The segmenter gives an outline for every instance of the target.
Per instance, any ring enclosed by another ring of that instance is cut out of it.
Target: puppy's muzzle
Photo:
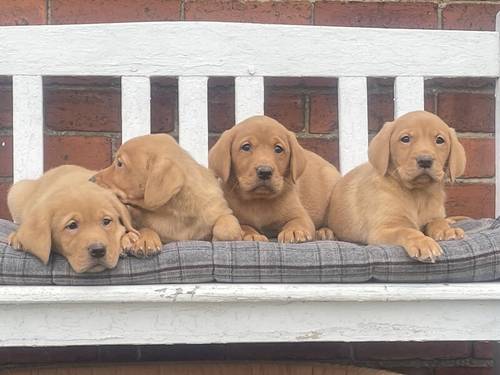
[[[273,169],[272,167],[268,166],[258,166],[256,169],[256,173],[259,179],[263,180],[267,180],[271,178],[272,177]]]
[[[424,169],[428,169],[432,167],[433,163],[434,160],[432,156],[426,155],[421,155],[416,158],[416,160],[418,167]]]
[[[101,258],[105,256],[106,252],[106,246],[100,243],[96,243],[89,246],[88,245],[88,250],[91,257],[96,258]]]

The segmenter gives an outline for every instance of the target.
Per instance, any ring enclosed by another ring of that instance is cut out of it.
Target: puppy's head
[[[36,204],[26,215],[27,219],[21,224],[16,234],[18,241],[22,244],[23,249],[40,258],[46,265],[52,248],[66,258],[75,272],[97,272],[116,266],[121,250],[120,239],[127,230],[133,230],[129,214],[127,210],[112,193],[89,182],[70,189],[65,189]]]
[[[165,134],[157,134],[134,138],[124,143],[119,149],[112,165],[93,176],[91,180],[101,186],[110,189],[123,203],[153,211],[164,205],[181,190],[184,183],[184,171],[174,162],[184,154],[173,138]]]
[[[436,115],[423,111],[416,111],[405,114],[394,121],[385,124],[380,132],[374,137],[369,147],[369,161],[381,175],[389,174],[403,182],[406,186],[413,187],[425,186],[431,183],[443,181],[446,175],[452,182],[464,172],[466,160],[465,152],[456,135],[455,131],[451,128]]]
[[[223,182],[233,184],[236,192],[244,199],[270,199],[280,194],[287,185],[295,182],[305,169],[306,161],[303,148],[298,144],[295,135],[278,122],[266,116],[254,116],[236,125],[231,129],[223,133],[220,138],[210,151],[209,156],[209,166]]]

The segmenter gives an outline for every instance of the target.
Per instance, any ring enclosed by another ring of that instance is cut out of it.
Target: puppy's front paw
[[[139,238],[139,236],[135,233],[131,232],[127,232],[121,237],[120,241],[121,243],[122,255],[126,255],[133,247],[133,245]]]
[[[463,239],[465,235],[463,229],[459,228],[440,228],[440,229],[428,231],[427,235],[437,241],[446,240],[454,240]]]
[[[17,250],[25,250],[17,235],[17,232],[13,231],[15,232],[10,233],[8,237],[8,245]]]
[[[307,231],[306,230],[298,229],[287,229],[285,230],[284,230],[278,234],[278,242],[285,243],[299,243],[303,242],[312,241],[313,239],[313,235]]]
[[[146,228],[139,230],[140,236],[133,235],[136,237],[135,241],[131,235],[130,237],[131,241],[124,240],[122,236],[122,244],[124,251],[128,254],[138,257],[147,257],[152,256],[160,252],[162,245],[161,241],[158,235],[155,231]],[[129,242],[125,244],[128,246],[123,246],[124,242]]]
[[[243,233],[240,226],[237,222],[235,223],[230,223],[230,225],[223,227],[220,225],[214,226],[212,241],[241,241],[243,238]]]
[[[252,241],[265,242],[269,242],[269,239],[264,235],[257,233],[243,233],[243,240],[246,241]]]
[[[335,240],[335,237],[333,232],[330,228],[326,227],[325,227],[318,229],[316,232],[316,240]]]
[[[423,236],[416,239],[410,240],[405,247],[405,249],[410,257],[422,262],[429,262],[434,263],[436,258],[442,255],[442,249],[436,241],[431,238],[426,236]]]

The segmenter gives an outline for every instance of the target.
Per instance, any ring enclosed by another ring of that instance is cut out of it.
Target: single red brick
[[[166,86],[152,85],[151,92],[151,133],[168,133],[174,131],[177,114],[177,86]]]
[[[13,147],[12,136],[4,135],[0,135],[0,177],[11,177],[13,174]]]
[[[13,102],[12,101],[12,86],[2,86],[0,89],[0,128],[12,128],[12,123],[13,119],[12,115],[13,111],[12,106]]]
[[[9,189],[12,184],[12,182],[10,182],[0,181],[0,218],[8,220],[11,220],[10,214],[8,210],[7,203],[7,194]]]
[[[107,131],[114,131],[119,132],[121,129],[121,121],[120,104],[121,102],[120,91],[112,88],[100,89],[92,89],[86,90],[66,88],[63,89],[51,87],[53,88],[46,88],[44,97],[45,119],[47,126],[54,130]]]
[[[352,26],[385,27],[422,28],[437,28],[437,4],[430,2],[363,2],[358,1],[348,2],[339,2],[321,1],[315,3],[314,12],[314,24],[319,25]]]
[[[351,348],[349,343],[333,342],[321,342],[317,343],[309,342],[307,343],[268,343],[244,344],[233,344],[227,345],[226,352],[226,359],[238,361],[247,360],[295,360],[300,359],[301,361],[320,360],[351,360]]]
[[[61,86],[78,86],[78,88],[87,87],[92,89],[96,87],[108,87],[106,88],[114,87],[118,89],[120,88],[120,77],[100,76],[80,76],[82,77],[74,76],[49,76],[43,78],[44,87]]]
[[[271,90],[266,91],[265,110],[266,115],[274,118],[285,126],[291,131],[298,132],[304,129],[304,116],[305,111],[304,98],[301,94],[289,93],[283,91]]]
[[[95,362],[98,360],[97,351],[98,347],[94,346],[71,346],[69,347],[41,347],[37,348],[29,347],[10,347],[0,348],[0,364],[5,365],[12,364],[55,363],[82,362],[91,361]]]
[[[120,22],[143,21],[153,21],[176,20],[180,19],[180,0],[109,0],[105,1],[99,0],[88,0],[84,1],[76,0],[51,0],[51,16],[50,20],[52,24],[85,23]]]
[[[111,150],[112,144],[111,138],[103,137],[62,136],[46,136],[44,140],[45,164],[45,170],[64,164],[74,164],[95,170],[101,169],[109,165],[112,160]]]
[[[310,95],[310,106],[309,129],[309,133],[320,133],[325,134],[330,133],[338,128],[338,100],[337,95],[333,94],[314,94]]]
[[[412,375],[434,375],[434,372],[432,368],[391,368],[390,370],[399,374]]]
[[[467,358],[470,356],[471,352],[470,344],[467,342],[394,342],[390,343],[380,342],[374,343],[358,343],[354,344],[355,354],[355,359],[368,360],[374,360],[389,359],[393,360],[414,359],[444,359]]]
[[[235,122],[235,104],[234,85],[232,86],[223,86],[209,87],[208,92],[208,124],[210,132],[222,132],[234,126]]]
[[[437,375],[494,375],[492,368],[487,368],[481,367],[477,368],[469,367],[443,367],[439,368],[436,368],[434,374]]]
[[[299,143],[305,148],[316,153],[322,157],[326,160],[333,164],[338,168],[339,162],[339,154],[338,141],[337,139],[317,138],[299,138]]]
[[[493,90],[495,86],[495,78],[473,77],[465,77],[467,78],[459,77],[450,78],[448,77],[439,77],[425,80],[426,87],[432,88],[447,89],[489,89]]]
[[[463,177],[492,177],[495,173],[495,140],[490,138],[486,139],[482,138],[461,138],[460,141],[466,152],[467,158],[466,169]]]
[[[305,24],[311,24],[312,4],[307,1],[250,1],[228,0],[186,0],[184,7],[185,20],[225,21],[253,22],[266,23]]]
[[[394,118],[394,104],[393,93],[385,93],[372,93],[368,95],[368,126],[370,131],[378,131],[382,127],[385,122],[392,121]]]
[[[330,77],[265,77],[265,85],[271,87],[281,86],[292,87],[311,87],[318,88],[316,87],[328,88],[333,90],[337,90],[337,85],[338,79]]]
[[[473,356],[474,358],[487,359],[492,359],[493,357],[493,343],[491,342],[484,341],[480,342],[474,342],[473,345]]]
[[[46,16],[47,12],[46,4],[47,4],[46,0],[2,0],[0,3],[0,25],[27,25],[46,24],[47,20]]]
[[[424,110],[436,114],[435,95],[436,94],[432,93],[426,92],[424,98]]]
[[[443,29],[481,30],[495,30],[495,19],[496,15],[500,10],[500,4],[487,4],[473,3],[455,4],[447,4],[442,11],[442,25]]]
[[[483,183],[485,184],[455,184],[447,187],[447,192],[446,213],[450,216],[468,216],[474,218],[494,217],[495,203],[495,185]]]
[[[450,126],[454,128],[458,131],[471,132],[494,132],[494,123],[495,99],[493,94],[473,93],[440,93],[438,96],[438,115]]]

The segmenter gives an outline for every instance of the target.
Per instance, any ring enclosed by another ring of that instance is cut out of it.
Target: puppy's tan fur
[[[8,194],[7,203],[14,221],[20,224],[20,228],[9,236],[9,242],[14,247],[31,253],[47,264],[51,248],[67,258],[75,272],[96,272],[115,267],[121,252],[120,241],[126,230],[135,232],[131,225],[131,218],[125,206],[110,192],[88,181],[95,172],[76,166],[67,165],[52,169],[36,180],[23,180],[13,185]],[[100,258],[90,256],[89,247],[99,244],[106,248],[106,254]],[[70,223],[76,223],[77,229],[67,228]]]
[[[269,237],[277,237],[280,242],[304,242],[315,238],[315,229],[320,229],[317,236],[321,239],[332,239],[332,232],[325,227],[327,208],[332,188],[340,176],[335,167],[314,153],[302,148],[297,141],[295,135],[278,122],[266,116],[254,116],[227,130],[209,152],[209,166],[222,181],[225,197],[242,225],[245,240],[265,240]],[[258,177],[257,168],[262,167],[272,168],[272,176],[264,181]],[[249,145],[249,151],[242,150],[243,145]]]
[[[466,160],[465,152],[453,129],[448,127],[439,117],[424,111],[415,111],[402,116],[393,122],[386,123],[382,129],[373,139],[369,147],[369,162],[354,169],[341,179],[334,189],[328,223],[338,238],[343,240],[371,244],[393,244],[403,246],[410,256],[422,261],[432,261],[443,252],[435,240],[445,240],[462,238],[464,234],[461,229],[451,228],[445,217],[445,200],[444,183],[447,176],[452,181],[464,172]],[[432,168],[420,168],[416,159],[423,156],[433,159]]]
[[[95,175],[95,181],[104,187],[111,189],[123,203],[130,205],[134,225],[141,229],[141,235],[146,227],[150,229],[149,235],[154,237],[153,231],[158,234],[162,242],[181,240],[241,240],[240,225],[225,201],[217,180],[211,171],[197,163],[188,153],[181,148],[171,136],[164,134],[154,134],[135,138],[128,141],[119,148],[113,164]],[[144,247],[148,247],[146,239]]]

